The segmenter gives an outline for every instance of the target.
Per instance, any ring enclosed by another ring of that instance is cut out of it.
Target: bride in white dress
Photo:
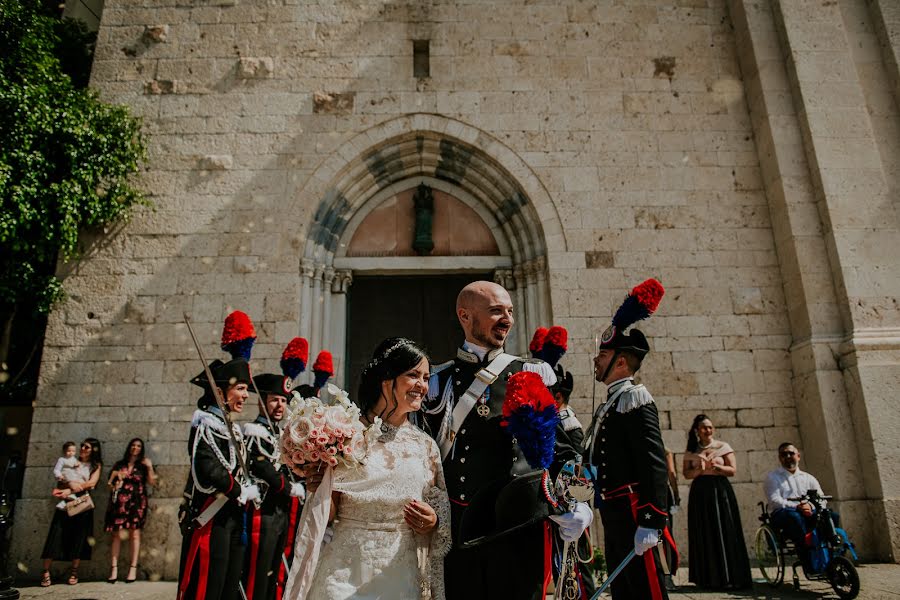
[[[406,338],[389,338],[380,344],[363,373],[356,402],[361,408],[363,421],[368,425],[381,420],[381,435],[369,447],[365,465],[358,469],[335,469],[332,496],[333,540],[323,546],[307,597],[316,600],[371,599],[444,599],[443,560],[451,545],[449,503],[443,476],[439,450],[430,436],[409,422],[409,414],[419,410],[428,388],[429,364],[424,351]]]

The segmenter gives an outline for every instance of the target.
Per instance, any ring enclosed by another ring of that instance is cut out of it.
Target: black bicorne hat
[[[225,389],[229,386],[238,383],[250,384],[251,376],[248,360],[239,357],[226,362],[216,359],[209,364],[209,369],[217,386]],[[190,380],[190,383],[202,388],[205,393],[198,401],[198,406],[203,407],[213,404],[214,400],[205,370]]]
[[[293,380],[285,375],[269,373],[264,373],[253,377],[253,381],[260,395],[263,399],[268,395],[274,395],[288,397],[290,396],[293,384]]]
[[[573,375],[569,372],[565,371],[562,365],[557,365],[555,369],[557,380],[557,382],[550,388],[553,393],[562,393],[565,395],[571,394],[574,388],[574,380]]]
[[[497,480],[485,486],[477,493],[464,512],[461,519],[458,538],[460,546],[464,548],[479,546],[543,520],[553,514],[560,514],[564,511],[558,506],[552,492],[549,474],[546,470],[536,470],[519,475],[507,480],[503,479]]]
[[[633,328],[628,333],[623,333],[612,325],[604,333],[600,341],[599,349],[607,349],[631,352],[642,359],[650,350],[649,344],[646,337],[640,330]]]

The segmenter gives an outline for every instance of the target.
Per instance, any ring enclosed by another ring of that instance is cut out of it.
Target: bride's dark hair
[[[356,400],[364,416],[375,408],[382,394],[382,382],[394,379],[418,365],[423,359],[428,360],[426,352],[416,343],[406,338],[398,337],[384,339],[377,347],[372,358],[361,373],[359,386]],[[384,419],[388,418],[396,410],[396,406],[389,402],[386,414],[376,415]]]

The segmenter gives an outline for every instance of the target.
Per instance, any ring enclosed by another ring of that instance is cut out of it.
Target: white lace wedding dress
[[[366,464],[356,470],[336,469],[333,490],[342,493],[334,525],[334,537],[322,549],[308,597],[313,600],[373,599],[444,599],[443,560],[451,545],[449,504],[437,444],[425,433],[408,422],[398,428],[390,428],[370,447]],[[403,507],[412,500],[426,501],[438,514],[438,526],[427,536],[417,535],[403,520]]]

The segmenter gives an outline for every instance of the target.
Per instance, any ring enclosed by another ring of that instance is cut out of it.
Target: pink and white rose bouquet
[[[360,409],[350,401],[347,392],[332,384],[328,384],[326,399],[313,398],[303,398],[295,391],[289,404],[281,439],[281,460],[292,470],[306,466],[354,467],[365,462],[368,443],[367,437],[368,429],[360,422]]]

